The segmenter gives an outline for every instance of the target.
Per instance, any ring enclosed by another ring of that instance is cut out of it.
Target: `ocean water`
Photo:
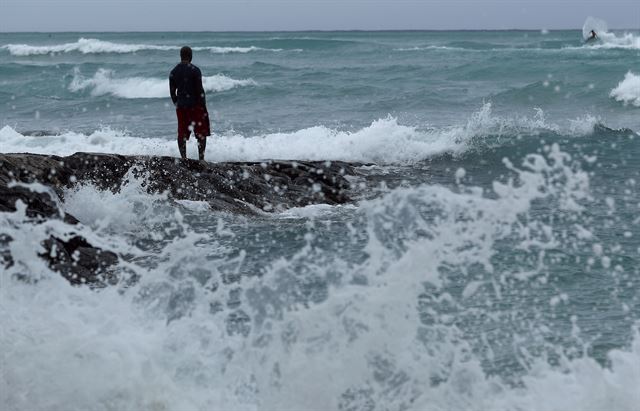
[[[144,179],[130,178],[117,194],[87,184],[66,192],[62,207],[83,223],[76,227],[54,220],[35,225],[22,211],[0,214],[0,232],[15,239],[7,245],[16,262],[0,275],[0,403],[5,410],[598,410],[637,410],[640,399],[640,31],[599,32],[600,42],[584,44],[580,30],[576,31],[205,33],[0,33],[0,151],[68,155],[78,151],[177,156],[175,113],[168,97],[168,73],[178,60],[178,49],[186,44],[194,48],[194,63],[202,69],[213,133],[205,157],[212,162],[274,159],[341,160],[363,163],[353,187],[358,201],[348,206],[315,206],[250,217],[212,212],[205,203],[173,200],[144,192]],[[119,285],[97,290],[71,286],[38,258],[39,242],[52,234],[64,237],[73,233],[121,254]],[[16,273],[27,273],[31,281],[17,280]],[[195,143],[191,140],[188,154],[196,156]]]

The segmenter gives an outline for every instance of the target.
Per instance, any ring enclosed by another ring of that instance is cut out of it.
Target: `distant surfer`
[[[591,30],[589,34],[589,38],[587,38],[586,42],[593,41],[597,40],[598,38],[596,32],[593,30]]]
[[[171,98],[176,109],[178,128],[178,145],[181,158],[186,160],[186,142],[193,131],[198,143],[199,160],[204,160],[204,154],[206,146],[206,139],[210,134],[210,123],[206,103],[205,92],[202,83],[202,75],[200,69],[191,63],[192,59],[192,48],[185,46],[180,49],[181,62],[172,70],[169,77],[170,91]]]

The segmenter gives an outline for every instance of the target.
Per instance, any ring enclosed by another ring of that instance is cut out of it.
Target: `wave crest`
[[[624,103],[625,105],[630,104],[637,107],[640,107],[640,76],[636,75],[630,71],[625,76],[625,78],[610,92],[610,96],[616,100]]]
[[[588,47],[592,48],[615,49],[625,49],[640,50],[640,37],[635,36],[631,33],[625,33],[620,36],[617,36],[613,33],[605,32],[598,35],[602,41],[600,43]]]
[[[131,44],[115,43],[94,39],[80,38],[77,42],[54,45],[42,46],[35,46],[24,44],[9,44],[2,47],[6,49],[13,55],[18,56],[42,55],[58,53],[80,52],[84,54],[103,53],[131,53],[143,50],[170,50],[178,48],[171,46],[150,45],[142,44]]]
[[[244,47],[226,47],[212,46],[210,47],[193,47],[193,49],[197,51],[202,50],[206,50],[216,54],[239,53],[247,53],[257,51],[269,51],[274,52],[283,51],[283,49],[272,49],[262,48],[254,46]]]
[[[635,49],[640,49],[640,37],[637,37],[630,33],[624,33],[620,38],[613,33],[609,32],[607,23],[603,20],[589,16],[583,25],[582,32],[582,36],[585,41],[590,37],[590,33],[592,30],[597,34],[599,41],[589,45],[590,48],[612,48]]]
[[[36,46],[25,44],[8,44],[1,47],[8,50],[11,55],[18,56],[45,55],[50,54],[78,52],[85,54],[114,53],[122,54],[143,51],[162,51],[179,50],[181,47],[168,45],[137,44],[117,43],[89,38],[80,38],[76,42],[53,45],[40,46]],[[252,46],[246,47],[228,46],[204,46],[191,48],[196,51],[209,51],[216,54],[239,53],[246,53],[258,51],[284,51],[281,49],[268,49]]]
[[[169,94],[168,83],[167,79],[156,78],[136,77],[114,78],[114,71],[105,69],[100,69],[90,78],[84,78],[76,68],[74,73],[74,77],[68,88],[73,92],[77,92],[90,89],[93,96],[112,95],[118,97],[127,99],[150,98],[167,98]],[[206,92],[220,92],[243,86],[254,86],[258,84],[252,79],[245,79],[239,80],[230,78],[218,73],[217,75],[203,77],[203,86]]]
[[[248,136],[238,135],[215,135],[215,150],[210,150],[205,157],[210,161],[261,161],[267,159],[308,160],[336,160],[383,164],[410,164],[447,153],[458,155],[487,147],[514,143],[518,137],[529,136],[537,138],[541,133],[561,134],[572,136],[588,135],[593,132],[598,120],[589,116],[570,121],[566,128],[546,121],[543,111],[539,109],[533,117],[505,118],[492,114],[491,104],[487,103],[467,120],[466,124],[450,127],[425,129],[399,124],[396,118],[390,116],[373,121],[369,126],[352,132],[333,129],[321,125],[295,131]],[[99,130],[89,135],[71,132],[49,136],[25,136],[6,125],[0,132],[0,142],[5,152],[26,152],[63,155],[69,155],[79,151],[117,153],[128,155],[176,155],[174,138],[152,138],[138,137],[108,129]],[[166,82],[161,91],[166,94]]]

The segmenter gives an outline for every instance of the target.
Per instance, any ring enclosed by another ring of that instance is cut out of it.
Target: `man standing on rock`
[[[199,159],[204,161],[204,154],[206,146],[206,139],[210,134],[210,125],[208,112],[206,106],[205,92],[202,83],[202,75],[200,69],[191,63],[192,59],[192,48],[185,46],[180,49],[181,62],[172,70],[169,77],[170,91],[171,98],[176,108],[178,127],[178,147],[182,159],[186,159],[186,142],[190,137],[192,130],[195,134],[198,144]]]

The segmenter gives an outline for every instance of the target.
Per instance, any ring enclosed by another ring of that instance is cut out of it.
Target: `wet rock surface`
[[[356,175],[355,165],[341,162],[272,161],[256,162],[212,163],[168,157],[140,156],[126,156],[110,154],[78,153],[67,157],[31,154],[0,154],[0,213],[17,211],[18,202],[24,203],[26,215],[36,223],[51,219],[61,219],[70,224],[77,224],[79,220],[64,211],[60,205],[64,199],[64,189],[79,184],[92,184],[99,189],[117,192],[130,177],[140,179],[149,193],[166,193],[170,199],[207,202],[212,211],[246,214],[266,213],[315,204],[343,204],[352,201],[348,177]],[[103,285],[113,280],[108,269],[119,261],[116,253],[93,246],[79,235],[65,240],[52,236],[41,244],[45,251],[39,254],[51,268],[59,272],[73,284]],[[0,254],[0,265],[8,267],[14,263],[7,251]],[[12,242],[11,236],[1,233],[0,245]]]

